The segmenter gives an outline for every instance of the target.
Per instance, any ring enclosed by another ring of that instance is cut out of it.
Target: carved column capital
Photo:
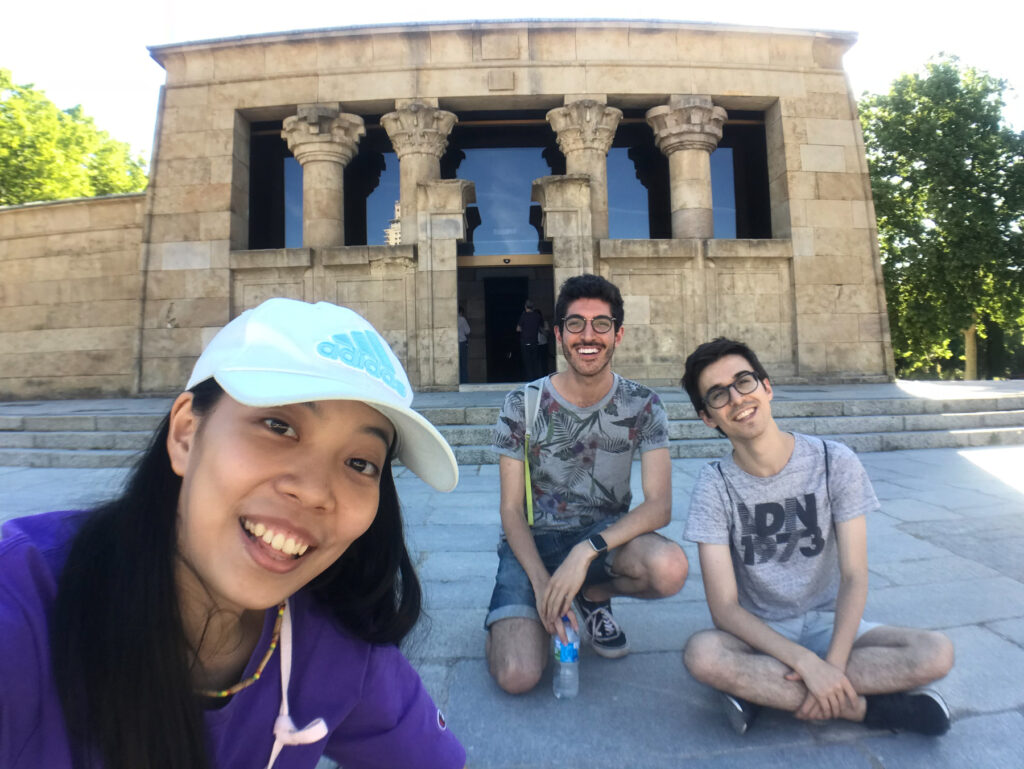
[[[439,159],[444,153],[447,147],[449,134],[457,119],[455,114],[438,108],[421,101],[414,101],[380,117],[381,124],[385,129],[400,161],[409,155],[420,154],[432,156]]]
[[[607,184],[607,162],[606,158],[622,115],[622,111],[594,98],[578,98],[567,102],[565,106],[553,109],[547,113],[546,118],[556,134],[558,145],[566,159],[566,170],[568,174],[583,174],[590,178],[590,218],[593,228],[593,237],[605,239],[609,235]]]
[[[364,121],[360,116],[341,112],[338,104],[311,104],[298,106],[296,115],[286,118],[283,123],[282,137],[287,141],[288,148],[303,167],[307,162],[330,161],[345,166],[354,155],[360,138],[365,135]]]
[[[282,135],[293,155],[303,168],[303,246],[313,248],[344,246],[344,167],[355,155],[359,140],[365,133],[364,120],[359,116],[340,112],[340,104],[321,104],[298,105],[296,115],[286,118],[283,123]]]
[[[607,154],[622,116],[621,110],[591,99],[583,99],[572,102],[568,105],[550,110],[546,115],[546,119],[556,133],[558,146],[566,156],[582,150],[597,150],[603,154]]]
[[[647,111],[646,120],[653,130],[658,148],[667,156],[680,149],[704,150],[709,153],[715,150],[722,136],[722,126],[727,117],[726,109],[714,105],[709,96],[689,95],[671,97],[668,105],[659,105]]]

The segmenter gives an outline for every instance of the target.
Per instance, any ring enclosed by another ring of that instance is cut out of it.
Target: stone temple
[[[458,389],[457,307],[464,306],[470,326],[469,384],[512,383],[524,377],[514,325],[528,297],[551,322],[555,293],[564,278],[586,271],[604,275],[623,289],[627,332],[615,360],[621,374],[658,386],[678,382],[686,354],[700,342],[725,334],[751,343],[777,382],[887,381],[894,372],[867,164],[854,102],[841,63],[854,34],[665,22],[517,21],[407,25],[316,30],[157,46],[150,52],[167,72],[158,110],[149,188],[141,194],[0,208],[0,399],[170,393],[180,388],[205,342],[232,317],[272,295],[337,302],[361,311],[386,335],[421,391]]]

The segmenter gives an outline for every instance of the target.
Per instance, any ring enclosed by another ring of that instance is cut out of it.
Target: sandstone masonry
[[[723,334],[751,343],[776,379],[807,382],[885,381],[894,373],[867,166],[856,108],[840,63],[853,35],[693,24],[583,21],[440,24],[325,30],[159,46],[151,54],[167,70],[146,194],[0,208],[0,399],[165,393],[180,389],[204,344],[229,318],[273,295],[350,305],[377,325],[406,363],[417,389],[458,388],[457,305],[469,302],[471,323],[481,324],[488,310],[483,290],[463,275],[467,266],[502,268],[503,259],[459,255],[472,229],[466,214],[476,197],[473,179],[443,178],[441,163],[455,126],[511,111],[537,113],[564,156],[564,172],[535,178],[530,196],[541,209],[540,229],[551,253],[504,260],[522,274],[547,276],[537,286],[552,297],[562,279],[586,270],[600,273],[620,285],[626,301],[628,334],[616,359],[619,372],[653,384],[677,384],[686,354],[698,343]],[[709,158],[733,115],[753,115],[763,127],[770,237],[715,239]],[[662,238],[610,239],[608,150],[625,124],[648,131],[667,160],[671,232]],[[346,168],[366,137],[371,117],[398,157],[400,245],[346,245]],[[264,125],[273,125],[302,169],[302,247],[252,248],[251,210],[253,145]],[[484,372],[487,340],[472,338],[474,371]]]

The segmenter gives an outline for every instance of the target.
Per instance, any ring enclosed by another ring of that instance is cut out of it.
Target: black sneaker
[[[746,733],[760,711],[760,706],[729,694],[721,693],[723,709],[734,731],[741,736]]]
[[[583,620],[582,627],[583,635],[590,643],[595,652],[606,658],[620,658],[629,653],[629,644],[625,634],[612,615],[610,601],[595,602],[584,599],[582,592],[576,596],[575,605]]]
[[[948,707],[941,696],[932,690],[922,690],[914,693],[904,692],[888,694],[872,695],[866,696],[867,708],[864,720],[865,725],[878,728],[886,728],[896,731],[906,731],[935,736],[945,734],[950,726],[950,715]]]

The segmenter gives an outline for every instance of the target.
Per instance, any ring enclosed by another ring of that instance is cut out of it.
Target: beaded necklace
[[[201,689],[197,691],[200,696],[211,698],[225,698],[231,696],[253,684],[260,679],[264,669],[272,656],[278,644],[286,602],[282,602],[278,607],[277,615],[269,647],[254,673],[248,678],[226,689],[219,690]]]

